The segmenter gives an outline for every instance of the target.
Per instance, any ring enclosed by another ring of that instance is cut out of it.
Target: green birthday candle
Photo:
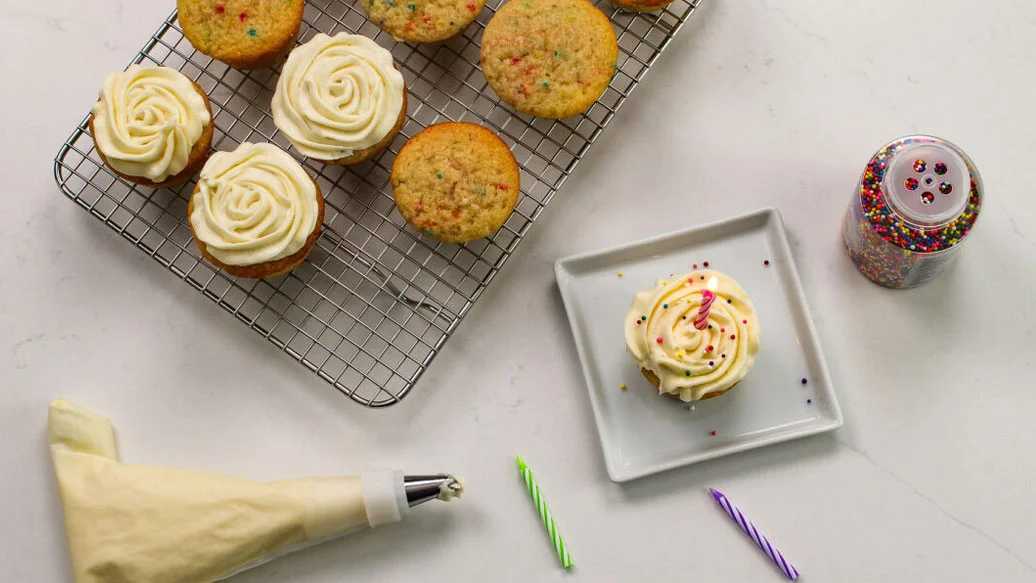
[[[516,456],[520,474],[536,507],[543,524],[557,554],[561,566],[566,569],[572,567],[573,563],[566,546],[558,530],[555,522],[543,498],[542,493],[535,480],[530,469],[520,457]]]

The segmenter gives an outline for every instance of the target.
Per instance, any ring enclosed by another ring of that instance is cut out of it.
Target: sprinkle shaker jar
[[[907,289],[921,286],[935,279],[957,254],[978,217],[983,197],[982,180],[973,163],[964,152],[948,141],[933,136],[915,135],[898,139],[887,144],[874,155],[865,168],[844,220],[843,239],[847,253],[861,273],[879,285],[896,289]]]

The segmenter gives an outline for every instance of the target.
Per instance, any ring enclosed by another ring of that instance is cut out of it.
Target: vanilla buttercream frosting
[[[639,367],[653,373],[660,381],[659,392],[677,396],[685,402],[698,400],[709,394],[727,390],[739,382],[753,365],[759,346],[759,322],[752,302],[740,285],[726,274],[713,270],[701,270],[657,280],[653,288],[637,293],[625,319],[625,337],[627,351]],[[707,290],[715,295],[701,330],[695,324]]]
[[[186,76],[171,68],[134,65],[123,72],[112,72],[107,75],[97,101],[92,108],[93,120],[93,135],[97,146],[113,169],[128,176],[144,177],[154,182],[161,182],[180,172],[187,166],[192,150],[199,140],[205,127],[211,123],[211,116],[205,99]]]
[[[189,470],[121,464],[116,453],[114,431],[108,419],[70,401],[58,400],[49,409],[50,447],[61,497],[75,581],[79,583],[145,582],[152,583],[202,583],[217,580],[248,566],[302,545],[369,526],[361,477],[317,478],[261,483],[237,477]]]
[[[394,66],[391,53],[367,37],[342,32],[333,36],[319,34],[290,53],[277,84],[271,107],[275,124],[303,155],[325,161],[343,159],[381,142],[395,127],[403,106],[404,79]]]
[[[227,265],[246,266],[279,260],[300,251],[317,226],[319,211],[317,186],[296,160],[282,150],[268,143],[244,143],[231,152],[218,152],[212,155],[203,168],[192,201],[191,224],[194,234],[212,256]]]

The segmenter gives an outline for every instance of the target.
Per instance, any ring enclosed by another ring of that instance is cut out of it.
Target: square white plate
[[[621,482],[688,464],[839,428],[843,419],[792,258],[779,211],[765,209],[734,218],[598,252],[558,259],[554,271],[580,355],[610,479]],[[711,267],[731,275],[751,297],[761,325],[760,350],[753,368],[737,387],[720,397],[695,403],[693,408],[657,394],[625,351],[624,318],[636,292],[653,287],[656,279],[690,271],[707,260]]]

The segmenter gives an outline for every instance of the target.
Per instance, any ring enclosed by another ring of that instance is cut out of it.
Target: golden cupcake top
[[[237,68],[246,69],[257,69],[275,65],[295,43],[302,21],[306,4],[305,0],[177,0],[178,21],[184,35],[194,48],[203,53]]]
[[[97,101],[92,108],[92,122],[93,134],[97,147],[114,170],[127,176],[142,177],[157,183],[179,173],[187,167],[192,150],[201,137],[205,127],[212,123],[205,97],[199,93],[192,81],[178,71],[165,67],[146,67],[134,65],[123,72],[113,72],[107,75]]]
[[[360,4],[372,21],[399,41],[426,42],[439,42],[455,36],[464,31],[477,16],[485,4],[485,0],[360,0]]]
[[[242,143],[235,151],[214,153],[203,168],[191,201],[193,210],[190,220],[195,236],[206,245],[207,251],[222,263],[234,266],[248,266],[278,260],[292,255],[301,249],[315,228],[319,213],[318,192],[315,183],[296,160],[282,150],[268,143]]]
[[[378,144],[394,129],[403,106],[404,79],[396,68],[390,52],[367,37],[342,32],[334,36],[320,34],[292,51],[282,71],[271,106],[275,124],[304,156],[326,161],[347,158],[356,152]]]
[[[709,394],[727,390],[740,381],[752,366],[759,347],[759,322],[750,298],[737,282],[722,272],[706,269],[658,280],[653,288],[637,293],[625,320],[625,335],[627,351],[639,366],[655,374],[660,380],[659,392],[677,396],[684,402],[698,400]]]
[[[407,142],[394,160],[390,179],[395,203],[402,217],[413,227],[424,234],[444,242],[461,243],[488,236],[501,227],[511,215],[520,194],[520,171],[514,156],[504,141],[487,128],[468,122],[445,122],[428,127]]]
[[[618,54],[618,45],[612,24],[604,13],[586,0],[510,0],[501,6],[486,27],[482,39],[480,57],[486,80],[502,100],[521,112],[544,118],[563,118],[579,114],[589,108],[605,91],[614,75]]]

